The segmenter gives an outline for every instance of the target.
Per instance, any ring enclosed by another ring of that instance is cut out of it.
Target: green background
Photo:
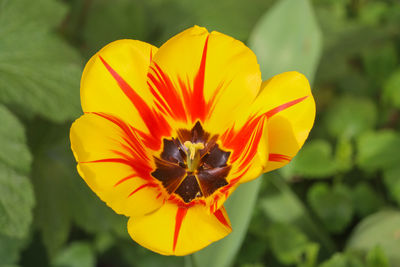
[[[369,0],[138,0],[0,0],[0,267],[120,267],[131,266],[238,267],[285,266],[314,267],[373,267],[400,266],[400,3],[396,0],[377,1]],[[264,80],[283,71],[296,70],[305,74],[311,82],[317,106],[317,115],[315,125],[304,147],[288,166],[240,187],[226,203],[234,231],[226,238],[192,255],[184,257],[165,257],[144,249],[131,240],[126,230],[126,218],[117,215],[96,197],[77,174],[68,138],[70,124],[81,114],[79,99],[79,82],[84,63],[101,47],[114,40],[124,38],[139,39],[159,46],[171,36],[195,24],[225,33],[245,42],[257,55]]]

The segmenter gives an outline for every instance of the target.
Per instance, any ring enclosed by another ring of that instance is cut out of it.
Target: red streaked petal
[[[175,219],[175,227],[174,234],[172,251],[175,252],[180,230],[182,223],[187,213],[188,209],[186,208],[184,208],[178,207]]]
[[[229,218],[227,218],[226,212],[224,207],[221,207],[223,208],[217,210],[217,211],[214,212],[214,216],[224,225],[229,228],[231,228],[230,221],[229,223]]]
[[[141,116],[148,129],[154,137],[154,141],[157,142],[158,148],[161,146],[161,136],[169,136],[171,129],[166,119],[162,115],[151,109],[146,103],[114,69],[100,56],[99,57],[108,71],[116,81],[120,88],[124,93],[130,100],[137,110]]]
[[[288,108],[301,102],[310,96],[305,96],[300,98],[299,98],[285,103],[274,108],[266,112],[265,115],[269,118],[270,118],[276,114]]]
[[[278,154],[274,153],[270,153],[269,156],[269,161],[282,162],[286,162],[284,161],[288,162],[291,161],[291,157],[286,155]]]

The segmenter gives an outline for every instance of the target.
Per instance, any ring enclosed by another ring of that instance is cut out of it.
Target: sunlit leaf
[[[396,71],[392,73],[392,74],[385,83],[384,86],[384,91],[383,96],[387,103],[393,104],[392,105],[397,108],[400,108],[400,69],[397,69]]]
[[[372,132],[363,134],[357,141],[357,146],[358,150],[357,161],[358,165],[364,170],[369,171],[373,171],[378,169],[389,168],[393,166],[397,166],[400,161],[400,153],[398,153],[398,149],[400,146],[400,134],[394,131],[388,130],[383,130],[378,132]]]
[[[360,259],[357,258],[357,257],[350,254],[336,253],[331,257],[331,258],[323,262],[319,267],[364,267],[364,266]]]
[[[355,229],[348,240],[346,248],[349,251],[353,251],[366,254],[377,245],[379,245],[389,259],[390,265],[388,266],[400,266],[400,254],[399,256],[400,240],[399,236],[400,230],[400,212],[396,210],[388,210],[386,211],[381,211],[365,218]]]
[[[312,82],[320,56],[322,43],[321,34],[314,16],[314,12],[308,0],[299,0],[295,1],[289,0],[284,0],[278,2],[259,22],[255,28],[249,40],[251,47],[257,55],[262,73],[263,79],[267,79],[274,75],[282,72],[295,70],[301,72],[306,75]]]
[[[376,246],[368,252],[367,257],[367,267],[388,267],[390,266],[387,258],[383,249],[378,245]]]

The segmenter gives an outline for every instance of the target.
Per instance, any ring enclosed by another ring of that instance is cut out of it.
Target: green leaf
[[[318,250],[318,244],[309,242],[308,238],[297,228],[295,226],[287,224],[271,224],[267,230],[267,234],[271,249],[274,254],[281,263],[285,265],[296,264],[303,264],[303,266],[313,266],[316,259],[317,254]]]
[[[354,187],[352,196],[355,210],[355,211],[361,218],[373,213],[379,210],[383,205],[383,201],[369,184],[364,182],[360,182]]]
[[[337,142],[335,152],[334,160],[336,163],[337,170],[340,172],[346,172],[352,169],[354,163],[353,160],[354,146],[350,139],[345,137],[341,137]]]
[[[306,75],[312,82],[320,56],[322,44],[321,34],[316,21],[313,10],[309,2],[305,0],[284,0],[278,2],[265,16],[261,18],[250,37],[249,41],[258,58],[263,78],[267,79],[282,72],[295,70],[301,72]]]
[[[26,237],[27,238],[32,220],[32,210],[35,202],[34,198],[33,189],[30,180],[25,176],[30,172],[31,156],[26,143],[26,139],[23,126],[14,115],[7,110],[4,106],[0,104],[0,120],[1,124],[0,131],[0,224],[0,264],[11,264],[17,262],[20,250],[24,247]]]
[[[400,254],[399,256],[400,240],[399,236],[400,230],[400,212],[397,210],[388,210],[386,211],[381,211],[367,217],[358,224],[348,240],[346,250],[366,254],[378,244],[385,252],[385,253],[389,260],[390,264],[389,266],[400,266]]]
[[[397,202],[398,206],[400,206],[400,167],[395,167],[393,168],[384,170],[384,183],[391,197]]]
[[[336,162],[332,158],[332,149],[331,144],[324,140],[309,140],[299,152],[289,165],[282,170],[283,175],[286,177],[290,177],[295,175],[299,175],[305,178],[322,178],[334,175],[337,170],[337,166]]]
[[[348,138],[355,137],[368,130],[373,128],[375,126],[377,118],[377,110],[373,102],[369,99],[365,98],[345,96],[340,98],[333,104],[329,108],[326,113],[325,122],[326,128],[333,137],[338,137],[342,136]]]
[[[84,25],[83,32],[83,38],[86,45],[89,49],[90,56],[92,55],[102,48],[102,47],[111,42],[120,39],[130,39],[143,40],[147,39],[148,34],[151,22],[144,2],[128,0],[116,0],[111,2],[106,0],[93,1],[87,11],[87,21]]]
[[[34,197],[32,187],[30,181],[25,175],[29,172],[31,161],[31,156],[26,144],[26,140],[23,127],[14,115],[9,112],[4,106],[0,105],[0,119],[2,126],[0,129],[0,220],[0,235],[4,235],[17,238],[23,238],[27,236],[32,218],[32,210],[34,203]]]
[[[9,112],[4,106],[0,104],[0,119],[1,123],[0,132],[0,162],[17,171],[24,174],[28,174],[30,170],[31,161],[32,161],[30,152],[26,144],[26,139],[24,130],[23,126],[14,115]]]
[[[398,69],[394,72],[393,72],[386,82],[385,81],[384,88],[383,97],[386,101],[392,105],[397,108],[400,108],[400,69]]]
[[[368,252],[367,257],[367,267],[388,267],[390,266],[387,258],[383,249],[378,245],[376,246]]]
[[[54,28],[61,22],[66,10],[60,1],[46,0],[31,1],[27,0],[0,0],[0,101],[10,106],[15,106],[15,110],[30,118],[35,113],[55,121],[61,121],[75,117],[80,113],[79,96],[79,84],[81,68],[79,55],[53,32]]]
[[[305,233],[312,241],[317,242],[321,245],[321,249],[330,253],[335,249],[333,243],[326,232],[312,219],[307,209],[303,203],[284,181],[278,176],[271,174],[267,176],[269,181],[263,196],[259,201],[262,209],[267,218],[267,220],[276,223],[281,223],[295,225]],[[281,212],[284,210],[289,212]]]
[[[330,259],[322,263],[319,267],[364,267],[364,266],[361,261],[355,256],[350,254],[336,253],[330,258]]]
[[[389,130],[382,130],[378,132],[371,132],[363,134],[357,141],[357,146],[358,150],[357,161],[358,165],[365,171],[374,171],[379,169],[383,169],[398,165],[400,161],[400,153],[398,153],[398,147],[400,147],[400,134],[396,132]]]
[[[95,256],[94,251],[90,244],[83,242],[74,242],[64,249],[56,256],[52,262],[51,266],[54,267],[95,267]]]
[[[396,48],[394,43],[386,42],[382,45],[378,46],[373,49],[367,49],[363,54],[363,61],[366,71],[366,73],[371,81],[377,86],[381,86],[382,84],[395,69],[398,64]]]
[[[314,211],[322,221],[326,228],[333,233],[340,233],[348,226],[352,219],[353,213],[353,205],[351,197],[351,191],[343,184],[336,185],[331,189],[326,183],[317,183],[310,188],[307,195],[308,202]]]
[[[0,257],[1,261],[0,263],[0,267],[11,266],[11,264],[18,262],[19,258],[20,258],[19,253],[21,249],[22,249],[26,242],[20,239],[14,238],[9,237],[4,235],[0,235]]]

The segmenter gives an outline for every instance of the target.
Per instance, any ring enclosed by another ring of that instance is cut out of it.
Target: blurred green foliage
[[[219,0],[113,0],[0,0],[0,267],[66,267],[183,266],[187,267],[216,266],[260,267],[264,266],[333,267],[373,267],[400,266],[400,3],[396,0]],[[159,46],[173,35],[195,24],[223,32],[247,43],[257,55],[264,79],[282,71],[297,70],[306,74],[313,83],[313,91],[317,104],[317,118],[309,139],[290,164],[238,189],[227,204],[234,231],[230,236],[193,255],[181,258],[160,256],[141,247],[131,240],[126,231],[126,218],[117,215],[96,197],[77,174],[68,139],[70,123],[80,115],[79,98],[79,81],[84,62],[101,47],[116,39],[127,38],[143,40]]]

